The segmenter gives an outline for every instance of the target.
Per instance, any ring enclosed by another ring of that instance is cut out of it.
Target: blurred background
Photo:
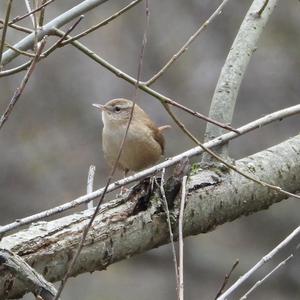
[[[96,165],[95,188],[103,186],[109,170],[104,161],[101,146],[101,134],[102,126],[99,113],[92,107],[92,103],[104,103],[111,98],[122,97],[130,98],[133,94],[133,87],[94,62],[71,46],[65,46],[39,63],[24,92],[9,119],[0,132],[0,226],[15,220],[67,202],[85,193],[88,168],[92,164]],[[274,205],[269,209],[224,225],[211,233],[185,238],[185,287],[186,299],[213,299],[222,283],[225,275],[237,259],[241,261],[230,281],[238,278],[294,229],[299,223],[299,203],[293,199]],[[233,125],[237,127],[271,112],[299,103],[300,85],[300,58],[299,1],[281,1],[276,8],[260,40],[258,49],[253,56],[239,93]],[[189,49],[152,87],[158,91],[197,111],[207,114],[218,77],[228,52],[242,20],[252,1],[230,1],[222,13],[200,36]],[[110,266],[107,271],[86,274],[70,279],[64,293],[64,299],[103,299],[108,300],[131,299],[176,299],[175,278],[170,246],[167,245]],[[151,0],[150,5],[150,23],[148,41],[144,61],[142,79],[147,80],[168,60],[210,15],[221,2],[214,0],[163,0]],[[110,62],[132,76],[136,75],[144,23],[144,4],[140,3],[124,15],[97,31],[81,39],[84,44]],[[231,142],[231,156],[236,159],[249,155],[278,143],[299,133],[299,115],[273,124]],[[275,274],[252,295],[251,299],[299,299],[300,285],[300,259],[296,255],[293,260]],[[173,128],[166,133],[167,146],[166,155],[172,156],[190,148],[192,144],[172,122],[157,100],[139,90],[138,102],[159,125],[171,124]],[[91,26],[109,16],[129,2],[111,0],[86,14],[75,33]],[[0,78],[0,108],[2,113],[25,73]],[[183,122],[199,139],[203,138],[205,123],[181,111],[176,111]],[[82,1],[56,1],[46,9],[46,22]],[[23,1],[13,1],[12,16],[22,15],[26,9]],[[9,29],[8,40],[12,45],[25,35]],[[279,256],[263,270],[273,268],[284,256]],[[0,1],[1,18],[5,17],[6,1]],[[6,67],[13,67],[23,62],[25,58],[19,58]],[[263,272],[257,272],[252,280],[252,284],[263,276]],[[20,25],[31,27],[30,20],[24,20]],[[289,254],[292,248],[284,251]]]

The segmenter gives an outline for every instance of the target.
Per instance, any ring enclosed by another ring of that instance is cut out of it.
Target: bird
[[[103,124],[102,139],[102,146],[105,159],[111,167],[115,164],[131,113],[134,104],[134,107],[131,121],[121,155],[117,164],[117,168],[124,171],[125,178],[129,171],[137,172],[153,165],[159,161],[165,150],[165,140],[162,132],[171,126],[167,125],[159,127],[154,123],[148,115],[139,105],[135,104],[130,100],[122,98],[109,100],[106,104],[93,104],[93,106],[100,110]]]

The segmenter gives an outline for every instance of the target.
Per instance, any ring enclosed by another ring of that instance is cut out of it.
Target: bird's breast
[[[130,125],[119,161],[119,168],[135,171],[141,170],[156,163],[160,158],[162,154],[162,150],[160,145],[153,137],[153,133],[148,127],[134,126],[135,124]],[[105,157],[112,166],[116,159],[127,127],[121,125],[115,128],[104,126],[103,133],[103,151]]]

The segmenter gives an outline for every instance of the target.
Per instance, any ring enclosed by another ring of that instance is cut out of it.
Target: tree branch
[[[76,18],[90,10],[108,1],[109,0],[86,0],[71,9],[60,15],[48,23],[38,30],[37,35],[37,40],[40,41],[44,36],[49,34],[54,28],[59,28]],[[31,33],[26,37],[16,44],[15,43],[14,48],[21,49],[19,50],[25,51],[34,46],[35,38],[35,33]],[[9,49],[3,53],[2,64],[5,65],[11,61],[20,54],[14,51]]]
[[[0,249],[0,269],[3,273],[3,271],[9,271],[15,277],[10,279],[11,281],[15,281],[16,279],[21,282],[26,286],[26,292],[32,292],[35,296],[39,296],[46,300],[53,300],[56,293],[55,287],[44,279],[44,277],[39,274],[32,268],[21,258],[10,251],[5,249]]]
[[[243,21],[222,69],[214,94],[210,108],[209,117],[222,123],[229,124],[231,123],[238,93],[241,83],[251,57],[257,48],[257,44],[260,36],[278,0],[270,0],[267,11],[259,18],[256,16],[256,12],[261,8],[261,0],[254,0]],[[207,124],[205,135],[205,142],[223,134],[224,130],[213,125]],[[216,153],[219,153],[224,158],[228,157],[228,148],[226,144],[225,146],[216,148]],[[204,154],[202,161],[204,162],[208,162],[212,159],[210,155]]]
[[[80,197],[74,200],[57,207],[36,214],[31,216],[16,220],[15,222],[0,227],[0,236],[7,232],[11,231],[22,226],[62,212],[88,202],[102,195],[103,192],[103,188],[97,190],[92,193]],[[110,185],[107,192],[113,191],[124,185],[128,184],[152,175],[158,171],[176,164],[184,157],[192,157],[203,153],[203,150],[197,146],[180,154],[170,158],[167,160],[154,166],[126,178],[118,181]],[[256,120],[239,128],[240,134],[243,134],[271,123],[299,113],[300,111],[300,104],[273,113]],[[231,140],[239,136],[239,135],[233,132],[230,132],[204,144],[205,147],[210,148],[215,147]]]
[[[132,215],[133,198],[113,200],[103,205],[88,235],[83,249],[74,268],[72,275],[104,269],[110,264],[169,242],[169,232],[165,214],[160,197],[155,192],[149,208]],[[193,171],[188,182],[183,232],[185,236],[203,233],[214,229],[219,225],[266,208],[286,198],[286,196],[270,190],[242,177],[238,174],[227,170],[220,170],[216,173],[209,169],[198,172]],[[88,210],[49,222],[38,223],[28,229],[4,238],[0,243],[0,247],[4,247],[18,254],[30,264],[34,264],[37,271],[44,275],[47,280],[56,281],[61,279],[67,267],[70,255],[77,247],[81,237],[81,233],[93,211]],[[250,172],[261,180],[272,182],[293,193],[300,191],[300,134],[278,145],[236,162],[237,167],[244,172]],[[9,294],[10,297],[22,295],[25,291],[24,286],[16,284]],[[0,300],[5,292],[5,284],[8,274],[4,273],[0,280]]]

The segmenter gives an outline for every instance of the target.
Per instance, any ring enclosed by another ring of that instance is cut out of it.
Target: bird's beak
[[[98,104],[93,104],[91,105],[97,108],[97,109],[104,110],[105,109],[104,105]]]

